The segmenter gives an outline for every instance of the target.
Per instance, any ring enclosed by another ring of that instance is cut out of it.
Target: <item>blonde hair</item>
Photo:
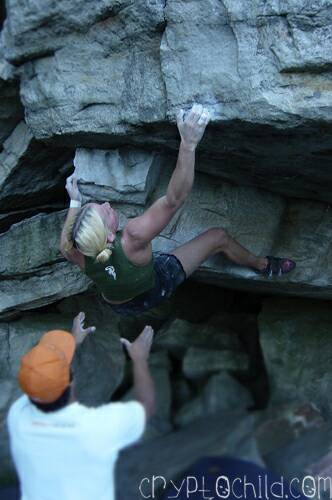
[[[98,211],[93,207],[89,207],[80,211],[71,228],[71,238],[80,252],[87,256],[95,258],[96,261],[102,263],[106,262],[110,257],[112,253],[112,245],[108,243],[107,239],[108,235],[108,231]]]

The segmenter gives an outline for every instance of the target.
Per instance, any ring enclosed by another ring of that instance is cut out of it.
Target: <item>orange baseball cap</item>
[[[45,403],[52,403],[58,399],[70,383],[70,367],[74,354],[76,345],[75,340],[72,334],[66,331],[60,330],[53,330],[44,334],[37,345],[22,358],[18,378],[19,384],[23,391],[30,397],[38,402]]]

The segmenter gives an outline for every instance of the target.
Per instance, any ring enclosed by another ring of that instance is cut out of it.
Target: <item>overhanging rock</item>
[[[195,100],[203,103],[210,111],[212,119],[201,146],[206,171],[230,181],[259,187],[292,197],[309,198],[332,202],[332,176],[330,166],[330,153],[332,149],[332,94],[330,82],[332,63],[329,45],[332,30],[331,7],[323,0],[311,4],[306,2],[288,2],[280,6],[273,2],[201,0],[156,2],[103,1],[96,10],[90,1],[76,0],[72,6],[67,2],[49,3],[41,8],[30,0],[25,3],[24,16],[18,7],[16,0],[8,2],[8,17],[4,31],[7,57],[16,64],[21,64],[21,92],[28,124],[37,139],[52,139],[62,145],[108,148],[123,145],[158,147],[175,151],[178,145],[174,114],[181,108],[187,109]],[[73,17],[73,10],[78,8],[80,15]]]
[[[223,227],[244,246],[257,255],[272,255],[294,259],[297,263],[297,269],[280,278],[269,279],[254,271],[231,263],[219,254],[204,263],[194,275],[198,279],[221,286],[262,292],[323,298],[332,298],[332,246],[331,241],[332,215],[329,205],[320,202],[286,199],[257,189],[231,185],[203,175],[197,175],[192,193],[183,208],[155,242],[154,248],[158,250],[169,251],[191,239],[211,227]],[[170,173],[166,173],[157,195],[164,193]]]
[[[0,152],[1,150],[3,141],[6,139],[17,124],[23,117],[23,107],[22,107],[19,95],[19,84],[17,76],[16,78],[14,67],[9,64],[5,59],[3,54],[4,48],[0,32]]]
[[[332,298],[332,253],[331,236],[332,218],[328,205],[312,201],[286,200],[274,195],[256,189],[231,185],[202,174],[197,174],[193,191],[185,205],[175,216],[159,237],[154,240],[154,249],[168,252],[211,227],[223,227],[242,244],[257,255],[273,255],[292,258],[297,262],[297,269],[280,278],[269,279],[250,269],[239,267],[218,255],[205,262],[193,276],[198,279],[224,287],[262,291],[280,294],[325,298]],[[86,290],[90,282],[76,266],[64,262],[58,248],[65,212],[58,212],[47,215],[38,215],[14,225],[0,236],[2,255],[0,270],[1,313],[37,307]],[[120,210],[120,226],[124,225],[126,218],[141,214],[144,206],[118,202],[113,206]],[[157,198],[165,193],[171,170],[164,169],[153,198]],[[97,187],[94,196],[99,196]]]
[[[149,196],[155,187],[162,167],[162,157],[154,152],[150,153],[140,150],[120,149],[122,150],[105,150],[85,149],[81,148],[76,150],[74,161],[76,175],[80,180],[80,189],[87,201],[93,200],[119,202],[145,205]]]
[[[8,211],[19,208],[25,208],[49,202],[57,189],[60,182],[64,182],[64,179],[69,166],[69,160],[72,155],[71,151],[62,148],[53,149],[49,146],[35,140],[27,125],[22,121],[16,127],[12,133],[3,144],[3,150],[0,154],[0,211]]]

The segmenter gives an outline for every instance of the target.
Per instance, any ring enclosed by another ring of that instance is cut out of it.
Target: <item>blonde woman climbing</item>
[[[176,167],[169,182],[166,194],[152,204],[142,215],[129,220],[122,231],[118,231],[119,221],[117,213],[109,203],[89,203],[81,207],[82,197],[74,174],[67,179],[66,188],[71,200],[67,217],[62,231],[60,249],[64,256],[70,261],[80,266],[82,270],[96,285],[105,300],[120,315],[138,315],[158,305],[170,296],[178,286],[198,268],[201,263],[218,252],[224,253],[231,261],[243,266],[250,267],[263,274],[270,276],[284,274],[294,269],[295,263],[288,259],[272,257],[261,257],[254,255],[244,248],[222,228],[212,228],[170,252],[153,254],[151,242],[167,225],[185,201],[193,186],[196,148],[202,137],[209,120],[209,113],[200,105],[195,104],[186,115],[181,111],[176,120],[181,139]]]

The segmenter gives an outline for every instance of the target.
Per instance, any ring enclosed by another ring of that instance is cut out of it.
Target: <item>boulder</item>
[[[8,231],[0,235],[2,254],[0,266],[0,313],[6,313],[17,310],[33,309],[69,296],[85,291],[90,282],[77,266],[64,262],[59,250],[59,241],[62,225],[64,221],[65,211],[45,215],[41,214],[13,225]]]
[[[72,152],[62,148],[53,149],[35,140],[27,125],[22,120],[3,144],[3,150],[0,154],[0,163],[2,167],[0,174],[0,211],[5,211],[15,210],[51,202],[58,190],[59,184],[64,184],[64,179],[68,173],[69,161]]]
[[[229,328],[225,327],[221,329],[208,323],[202,323],[196,324],[183,320],[177,318],[167,325],[159,332],[154,344],[155,348],[159,348],[166,349],[174,356],[181,359],[189,347],[203,348],[207,346],[211,349],[215,348],[221,350],[225,349],[232,350],[237,350],[241,349],[241,344],[236,333]]]
[[[4,45],[2,40],[1,31],[0,33],[0,152],[1,152],[4,140],[7,138],[18,123],[23,117],[23,109],[19,95],[19,82],[14,67],[7,62],[4,56]]]
[[[174,422],[181,427],[188,425],[188,423],[198,418],[223,412],[242,411],[246,411],[249,407],[253,405],[253,400],[250,394],[246,388],[225,372],[220,372],[209,379],[202,392],[198,397],[183,406],[177,414]]]
[[[332,298],[332,276],[330,272],[332,259],[332,252],[330,244],[331,222],[332,218],[329,206],[324,203],[308,200],[285,199],[268,192],[242,186],[237,186],[203,175],[197,175],[192,193],[181,211],[177,213],[160,237],[154,240],[154,250],[170,251],[212,227],[222,227],[245,247],[257,255],[272,255],[294,259],[297,263],[297,268],[287,275],[270,279],[248,268],[237,266],[218,254],[203,263],[194,275],[196,279],[221,286],[265,293],[276,293],[305,296],[316,298]],[[157,197],[164,193],[170,173],[164,169],[161,181],[155,195]]]
[[[236,352],[228,350],[219,351],[217,350],[190,347],[187,351],[183,359],[183,372],[186,377],[190,379],[200,379],[219,371],[244,372],[248,371],[249,361],[247,355],[242,352]]]
[[[74,157],[75,173],[80,180],[79,187],[87,202],[93,200],[119,202],[145,205],[147,199],[156,186],[162,165],[162,158],[155,153],[149,153],[142,150],[130,150],[126,149],[116,150],[101,150],[78,148]]]
[[[165,118],[166,100],[160,66],[159,51],[164,14],[162,3],[158,1],[148,2],[141,0],[135,2],[107,0],[98,8],[91,2],[77,0],[73,6],[66,2],[55,5],[50,2],[41,8],[31,1],[26,4],[24,11],[14,1],[9,5],[8,16],[4,29],[7,59],[16,63],[29,59],[22,67],[21,94],[26,111],[27,120],[37,138],[78,134],[84,140],[78,145],[83,146],[86,138],[88,147],[98,147],[98,142],[108,149],[113,142],[111,135],[126,134],[139,124],[160,122]],[[97,139],[92,142],[90,136],[91,126]],[[46,28],[41,28],[47,18]],[[97,142],[99,135],[103,140]],[[77,141],[69,140],[72,145]]]
[[[329,152],[332,146],[331,123],[332,104],[329,77],[332,62],[329,47],[331,32],[330,6],[323,0],[313,3],[291,1],[279,6],[274,1],[262,2],[203,0],[153,2],[118,0],[104,0],[96,6],[88,0],[62,1],[55,4],[49,1],[40,8],[39,4],[30,0],[22,7],[17,0],[8,0],[8,15],[4,28],[5,54],[9,61],[21,65],[21,93],[28,123],[37,139],[51,138],[61,144],[105,148],[125,144],[163,147],[174,152],[178,144],[174,117],[180,108],[187,108],[195,101],[203,102],[212,115],[212,121],[201,147],[204,160],[199,167],[205,171],[233,182],[260,187],[290,196],[318,199],[331,202],[332,177],[329,168]]]
[[[209,108],[213,124],[208,131],[202,148],[209,162],[205,170],[237,183],[254,185],[292,196],[331,200],[331,176],[328,170],[328,152],[331,148],[331,89],[328,83],[328,73],[332,66],[329,42],[332,30],[330,5],[323,0],[313,3],[292,1],[280,3],[272,1],[233,1],[205,0],[203,9],[201,0],[180,1],[168,0],[165,9],[167,24],[160,48],[161,64],[167,94],[168,112],[171,116],[180,108],[196,100]],[[325,130],[320,129],[322,121],[327,125]]]
[[[263,456],[273,453],[277,450],[282,448],[292,441],[297,439],[310,430],[321,428],[326,423],[320,412],[314,404],[307,402],[293,401],[283,405],[272,405],[258,415],[258,422],[255,434],[258,448]]]
[[[291,401],[295,398],[314,403],[328,415],[332,415],[332,393],[331,358],[329,349],[332,325],[332,315],[330,303],[318,302],[296,299],[267,299],[259,318],[260,339],[265,363],[269,377],[271,396],[271,403],[277,403]]]
[[[223,412],[215,416],[201,419],[180,430],[158,438],[151,442],[139,444],[124,451],[120,455],[116,470],[117,484],[117,499],[122,500],[133,500],[139,498],[141,484],[141,490],[144,495],[151,495],[151,488],[153,476],[158,477],[155,490],[158,495],[165,489],[171,479],[175,481],[190,466],[201,457],[226,455],[251,461],[260,465],[262,461],[257,449],[252,433],[255,422],[254,416],[245,416],[239,412]],[[163,476],[166,480],[166,484],[162,481]]]
[[[319,428],[308,430],[298,438],[291,441],[282,447],[267,454],[263,458],[267,467],[276,473],[283,476],[286,480],[290,481],[294,480],[293,484],[303,492],[305,496],[328,498],[332,491],[332,486],[331,482],[332,474],[332,456],[330,446],[332,435],[332,427],[330,421]]]

